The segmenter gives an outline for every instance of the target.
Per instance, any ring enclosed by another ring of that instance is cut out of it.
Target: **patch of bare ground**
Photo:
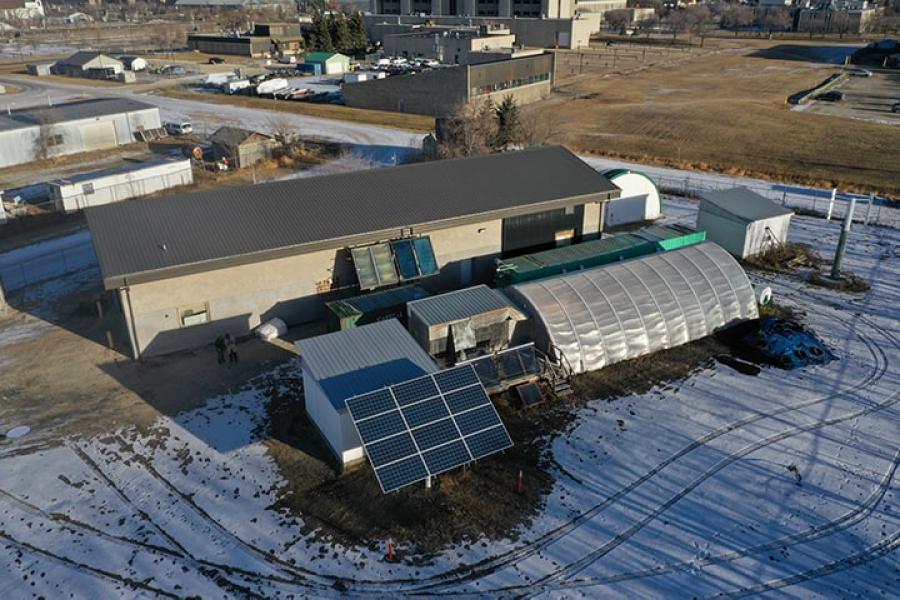
[[[884,195],[900,195],[900,165],[892,158],[900,154],[900,138],[889,125],[793,110],[785,101],[791,93],[812,87],[835,69],[821,62],[782,58],[762,53],[765,43],[747,44],[743,49],[713,52],[685,61],[618,74],[587,73],[557,79],[557,88],[551,97],[528,108],[535,113],[553,112],[568,125],[570,145],[577,151],[684,169],[715,172],[866,193],[874,191]],[[769,42],[773,48],[781,42]]]

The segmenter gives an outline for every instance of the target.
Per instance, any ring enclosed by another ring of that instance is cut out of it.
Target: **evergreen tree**
[[[332,41],[335,51],[347,54],[352,54],[353,50],[353,42],[347,20],[346,16],[342,14],[332,15]]]
[[[497,130],[495,142],[495,147],[501,149],[513,144],[521,142],[522,138],[522,125],[518,106],[514,98],[510,95],[504,97],[500,104],[494,108],[494,112],[497,126]]]
[[[348,24],[352,41],[352,46],[354,54],[364,54],[368,47],[368,37],[364,21],[362,15],[359,11],[355,11],[351,16]]]
[[[318,12],[313,16],[312,30],[310,36],[310,46],[315,51],[331,52],[334,48],[329,24],[325,17],[322,13]]]

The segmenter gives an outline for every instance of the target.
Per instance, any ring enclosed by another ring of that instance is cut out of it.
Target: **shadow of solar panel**
[[[418,455],[375,469],[376,475],[384,493],[396,490],[412,483],[423,480],[429,475],[422,460]]]
[[[479,380],[473,368],[469,365],[466,365],[450,369],[434,374],[434,378],[441,392],[446,393],[446,392],[472,385],[479,384]]]
[[[428,468],[432,475],[440,473],[462,465],[471,461],[471,457],[462,441],[460,440],[423,453],[423,457]]]
[[[498,372],[497,367],[492,356],[486,356],[470,363],[474,368],[479,379],[484,386],[489,388],[499,386],[502,381]]]
[[[469,410],[478,406],[491,403],[485,391],[481,386],[477,386],[460,390],[446,394],[445,397],[447,404],[450,409],[451,413],[457,413]]]
[[[504,427],[501,425],[494,428],[471,435],[465,438],[466,443],[474,459],[480,458],[512,446],[511,440]]]
[[[467,435],[502,424],[493,406],[485,406],[460,414],[453,415],[459,429],[463,436]]]
[[[366,446],[366,451],[373,466],[378,467],[418,453],[410,433],[404,433],[379,441],[373,443]]]
[[[506,352],[498,355],[498,360],[500,368],[500,371],[504,379],[512,379],[521,377],[526,373],[520,360],[519,353],[517,352]]]
[[[445,403],[440,397],[436,397],[417,404],[409,405],[401,409],[409,427],[415,428],[430,422],[436,421],[449,416]]]
[[[358,431],[363,442],[368,444],[372,442],[407,430],[400,413],[396,409],[392,412],[357,422]]]
[[[396,408],[396,405],[388,389],[380,390],[351,398],[346,401],[347,408],[354,420],[361,420]]]
[[[439,392],[431,376],[426,376],[396,385],[391,387],[398,404],[402,406],[430,398],[438,396]]]
[[[426,425],[420,428],[411,431],[420,450],[423,451],[459,438],[459,433],[452,419],[446,417],[446,419]]]

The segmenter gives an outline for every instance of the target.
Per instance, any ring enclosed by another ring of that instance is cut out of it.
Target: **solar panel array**
[[[403,239],[353,248],[350,250],[361,289],[366,290],[427,277],[438,273],[438,268],[430,238],[426,236]]]
[[[383,492],[387,493],[513,446],[509,435],[472,366],[466,365],[410,380],[348,399],[346,404]]]

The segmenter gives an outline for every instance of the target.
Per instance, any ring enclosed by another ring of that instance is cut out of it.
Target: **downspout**
[[[139,359],[140,357],[139,344],[130,295],[130,288],[126,286],[127,287],[120,288],[120,293],[124,292],[128,309],[128,325],[129,335],[132,347],[133,359]]]

